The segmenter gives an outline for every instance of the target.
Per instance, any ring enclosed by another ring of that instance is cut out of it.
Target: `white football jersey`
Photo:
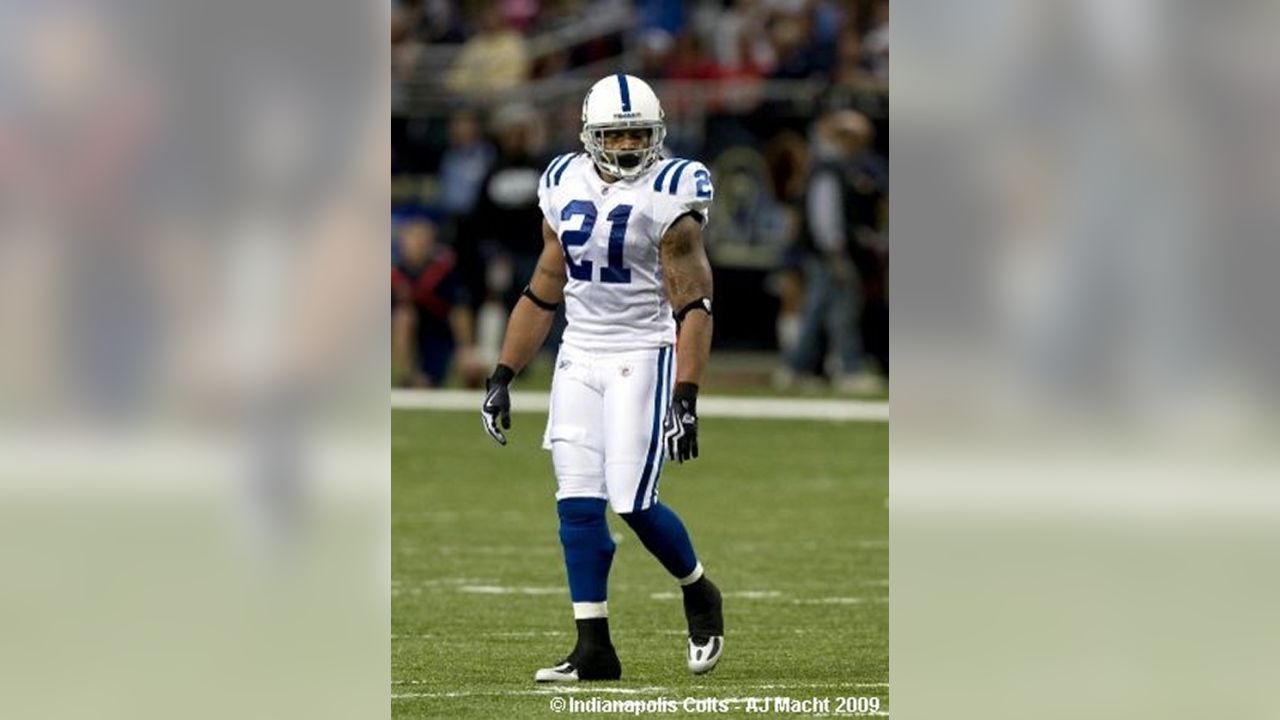
[[[695,211],[705,225],[714,193],[709,171],[699,162],[677,158],[662,160],[637,177],[608,183],[601,179],[588,155],[577,153],[558,157],[550,163],[539,183],[539,204],[548,223],[560,239],[569,278],[564,291],[567,323],[564,343],[587,350],[619,351],[662,347],[675,342],[675,323],[664,283],[659,251],[661,237],[680,216]]]

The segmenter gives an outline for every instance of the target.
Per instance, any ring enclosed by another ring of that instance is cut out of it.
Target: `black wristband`
[[[515,372],[509,366],[499,363],[496,367],[489,379],[494,384],[507,386],[515,376]]]
[[[685,403],[691,411],[696,412],[696,404],[699,387],[696,383],[686,382],[678,382],[673,389],[673,400],[681,401]]]
[[[548,311],[554,311],[558,308],[558,304],[547,302],[536,296],[533,292],[530,285],[527,285],[522,292],[523,296],[529,298],[538,308]]]

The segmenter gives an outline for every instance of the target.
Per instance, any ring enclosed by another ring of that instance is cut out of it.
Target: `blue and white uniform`
[[[561,241],[568,280],[564,290],[567,326],[557,360],[544,447],[551,450],[558,480],[557,499],[587,497],[608,499],[616,513],[636,512],[650,507],[656,500],[662,461],[661,424],[675,377],[675,323],[664,283],[660,254],[660,239],[679,217],[692,212],[705,225],[714,194],[709,170],[701,163],[680,158],[660,160],[636,176],[605,183],[587,154],[562,155],[551,162],[539,182],[539,208]]]

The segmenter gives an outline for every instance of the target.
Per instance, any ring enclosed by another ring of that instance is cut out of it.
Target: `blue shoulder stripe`
[[[552,185],[557,185],[560,177],[564,170],[576,156],[576,153],[570,153],[564,156],[563,155],[563,160],[559,161],[559,165],[553,168],[549,180]]]
[[[558,170],[556,172],[554,176],[553,184],[557,186],[559,185],[562,176],[566,169],[578,155],[576,152],[569,155],[569,159],[562,163]]]
[[[677,158],[666,161],[666,164],[655,180],[653,186],[653,191],[660,191],[666,176],[673,166],[679,164],[680,160]]]
[[[542,176],[541,181],[544,187],[550,187],[552,171],[556,164],[566,156],[562,155],[558,155],[549,163]]]
[[[677,193],[679,180],[686,167],[693,161],[689,160],[683,160],[675,170],[670,187],[668,192],[673,195]]]

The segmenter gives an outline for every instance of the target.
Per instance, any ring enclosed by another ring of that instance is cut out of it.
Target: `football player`
[[[539,683],[619,679],[622,669],[609,636],[606,584],[615,548],[604,516],[608,504],[681,586],[688,629],[687,668],[698,675],[714,669],[724,651],[721,593],[706,575],[680,517],[657,497],[664,458],[680,463],[698,456],[696,404],[700,379],[709,356],[712,331],[712,272],[701,240],[714,192],[709,170],[697,161],[660,156],[666,132],[661,104],[652,89],[637,77],[619,74],[597,81],[583,102],[581,139],[586,152],[562,155],[551,162],[541,177],[539,190],[544,246],[531,282],[512,311],[498,364],[488,381],[482,412],[485,429],[502,446],[510,423],[509,384],[540,347],[563,301],[568,323],[557,358],[543,447],[550,450],[558,487],[556,494],[562,544],[578,640],[564,661],[536,672]]]

